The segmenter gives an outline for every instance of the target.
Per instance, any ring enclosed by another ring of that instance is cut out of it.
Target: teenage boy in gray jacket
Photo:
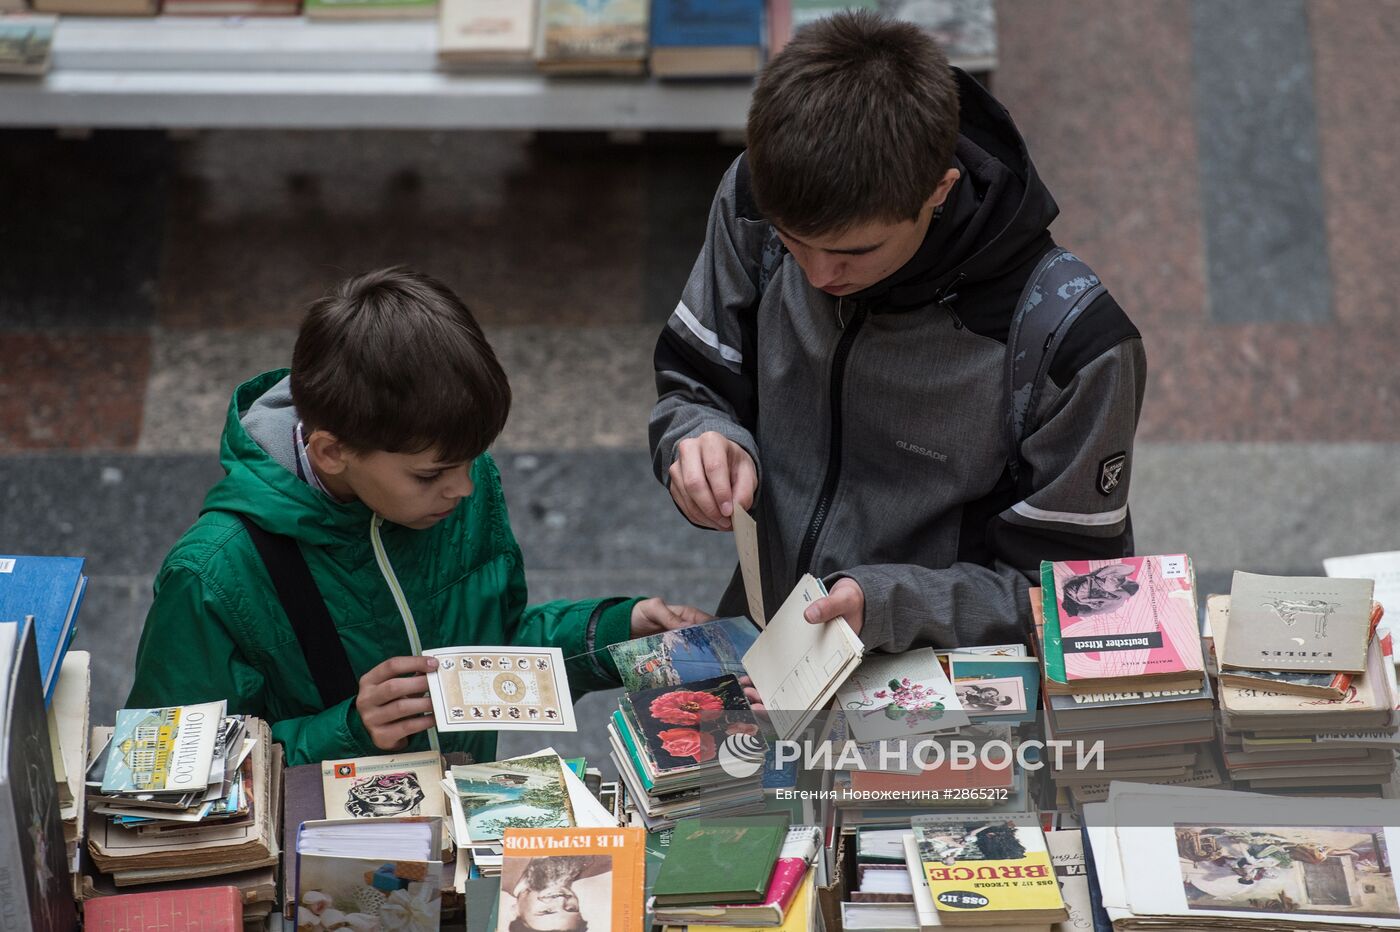
[[[1005,426],[1009,408],[1004,372],[1009,324],[1030,274],[1054,243],[1047,228],[1058,212],[1006,110],[915,27],[857,11],[835,16],[803,29],[766,68],[755,90],[748,120],[748,149],[726,172],[712,205],[706,241],[655,351],[658,392],[649,430],[655,471],[689,521],[727,531],[735,508],[751,509],[759,524],[765,608],[773,612],[804,572],[824,578],[830,594],[806,610],[814,624],[844,615],[869,648],[897,652],[921,645],[957,646],[1026,640],[1029,613],[1027,591],[1042,559],[1113,558],[1133,552],[1127,503],[1133,439],[1145,388],[1145,356],[1139,333],[1107,291],[1090,304],[1054,353],[1029,435],[1014,452]],[[743,585],[737,571],[718,612],[744,614]]]

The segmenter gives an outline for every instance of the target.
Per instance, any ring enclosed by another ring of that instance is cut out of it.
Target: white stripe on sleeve
[[[724,360],[737,364],[742,364],[743,357],[741,352],[720,342],[718,335],[713,331],[701,324],[690,309],[683,302],[679,302],[673,314],[703,343],[717,351]]]

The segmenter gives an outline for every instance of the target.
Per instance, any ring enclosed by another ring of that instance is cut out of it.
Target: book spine
[[[1062,685],[1066,683],[1056,591],[1052,562],[1042,561],[1041,568],[1042,606],[1044,618],[1043,641],[1044,665],[1047,678]]]

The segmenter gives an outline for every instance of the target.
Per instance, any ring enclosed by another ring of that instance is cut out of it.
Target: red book
[[[223,886],[147,893],[125,894],[88,900],[84,905],[84,929],[88,932],[242,932],[243,901],[237,887]]]

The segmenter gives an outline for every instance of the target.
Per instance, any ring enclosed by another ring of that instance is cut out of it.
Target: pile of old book
[[[1204,662],[1191,559],[1185,554],[1042,563],[1040,588],[1030,591],[1046,695],[1045,738],[1081,742],[1090,749],[1102,741],[1103,756],[1067,754],[1052,773],[1063,806],[1104,799],[1113,780],[1198,786],[1216,786],[1222,781],[1214,751],[1214,701]]]
[[[655,922],[672,927],[702,929],[718,925],[729,927],[776,927],[797,932],[818,928],[814,891],[823,883],[820,861],[821,829],[814,825],[789,825],[786,813],[766,813],[757,815],[725,818],[693,818],[680,821],[670,833],[667,853],[651,883],[649,905]]]
[[[258,718],[226,714],[226,704],[221,701],[165,708],[118,710],[115,728],[95,728],[92,737],[93,756],[87,771],[88,842],[92,863],[100,873],[84,881],[84,898],[112,894],[119,888],[160,884],[175,888],[211,884],[236,886],[242,893],[245,919],[257,920],[270,914],[276,895],[277,832],[280,797],[281,747],[273,743],[269,726]]]
[[[1246,930],[1329,932],[1353,929],[1400,928],[1393,858],[1400,836],[1394,801],[1318,797],[1306,800],[1239,792],[1120,783],[1114,785],[1106,802],[1084,806],[1087,858],[1096,914],[1093,927],[1125,932],[1151,929],[1166,932],[1242,932]]]
[[[1393,780],[1397,742],[1395,670],[1389,656],[1390,638],[1374,636],[1383,610],[1373,599],[1373,581],[1366,579],[1266,576],[1236,572],[1229,595],[1213,595],[1206,601],[1220,679],[1223,755],[1230,776],[1241,788],[1293,794],[1314,793],[1377,795]]]
[[[82,892],[79,877],[81,839],[85,830],[86,788],[84,776],[89,747],[90,677],[90,654],[84,651],[70,651],[64,656],[48,713],[48,725],[60,814],[62,822],[66,857],[72,877],[75,899]]]

